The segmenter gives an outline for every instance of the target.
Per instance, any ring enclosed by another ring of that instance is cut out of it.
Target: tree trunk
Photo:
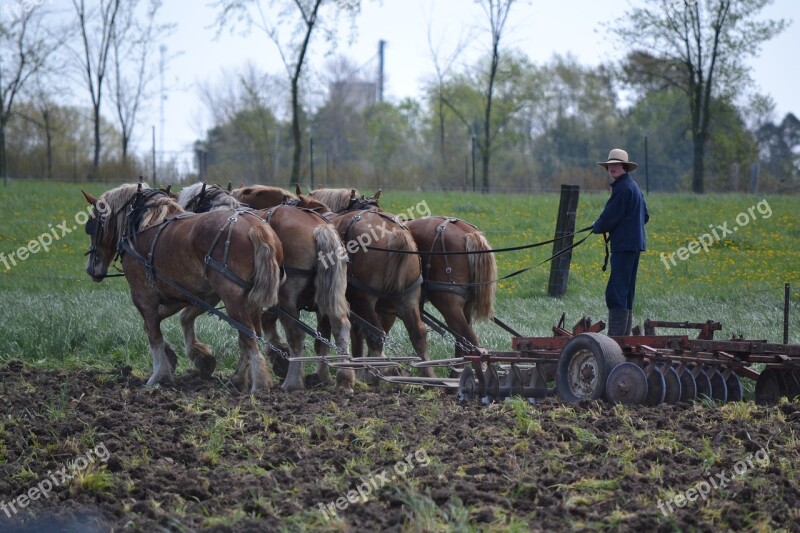
[[[693,137],[693,163],[692,192],[699,194],[704,194],[704,150],[705,140],[701,133]]]
[[[298,80],[299,74],[292,79],[292,85],[291,89],[292,95],[292,107],[293,111],[292,124],[292,132],[294,144],[292,171],[290,183],[298,184],[300,181],[300,171],[302,152],[302,143],[299,116]]]
[[[101,146],[100,125],[100,110],[97,104],[94,108],[94,144],[93,167],[93,178],[96,178],[98,173]]]
[[[0,174],[2,174],[4,185],[8,186],[7,166],[6,161],[6,149],[5,126],[6,126],[5,122],[0,122]]]

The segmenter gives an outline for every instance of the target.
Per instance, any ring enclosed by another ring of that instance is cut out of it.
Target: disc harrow
[[[610,337],[600,333],[606,324],[583,316],[571,330],[565,329],[563,314],[550,337],[512,337],[512,351],[497,351],[474,347],[463,357],[425,361],[414,358],[372,358],[364,360],[343,358],[328,363],[334,368],[366,368],[385,381],[403,385],[417,385],[455,390],[459,401],[488,404],[513,396],[522,396],[530,401],[555,396],[568,403],[602,399],[614,403],[655,406],[664,403],[671,404],[699,399],[723,403],[743,400],[742,377],[755,381],[755,402],[763,404],[777,403],[783,395],[791,399],[800,396],[800,345],[772,343],[762,340],[738,338],[717,341],[713,335],[723,327],[711,320],[702,323],[647,320],[642,327],[637,326],[629,336]],[[453,377],[433,378],[414,377],[408,372],[396,372],[385,376],[387,368],[402,369],[409,363],[412,368],[449,367]],[[657,329],[684,330],[679,334],[656,334]],[[696,330],[696,339],[684,333]],[[753,366],[763,367],[760,373]]]

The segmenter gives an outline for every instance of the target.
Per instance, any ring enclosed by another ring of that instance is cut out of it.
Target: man
[[[636,280],[640,254],[646,247],[644,226],[650,218],[646,204],[640,189],[628,173],[636,169],[638,165],[634,162],[629,161],[627,152],[621,149],[612,149],[609,153],[607,162],[597,162],[607,170],[612,190],[611,195],[598,219],[593,223],[593,233],[610,235],[611,259],[611,271],[605,294],[606,302],[609,311],[608,336],[630,335],[632,323]]]

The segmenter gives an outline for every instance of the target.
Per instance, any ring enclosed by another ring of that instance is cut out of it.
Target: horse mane
[[[331,211],[336,212],[346,209],[349,205],[351,196],[351,189],[336,189],[324,188],[312,191],[309,196],[316,199],[326,205]],[[361,195],[356,189],[356,196]]]
[[[157,191],[145,183],[131,183],[121,185],[104,193],[97,202],[104,202],[115,221],[115,236],[117,241],[124,237],[127,230],[127,207],[139,190],[146,191]],[[183,212],[182,208],[167,193],[161,194],[152,194],[147,201],[147,207],[135,231],[141,231],[146,228],[163,222],[166,218],[176,211]]]
[[[208,210],[210,211],[226,209],[240,209],[242,205],[232,194],[218,185],[206,185],[205,195],[206,195],[205,205],[210,206]],[[200,195],[204,185],[202,182],[198,182],[182,189],[178,197],[177,201],[184,210],[191,202]]]

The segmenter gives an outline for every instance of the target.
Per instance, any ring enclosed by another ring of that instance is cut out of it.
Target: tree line
[[[771,0],[643,0],[616,22],[623,56],[598,66],[583,65],[569,55],[556,55],[546,64],[533,64],[524,52],[503,46],[507,25],[514,15],[515,0],[473,0],[482,7],[486,55],[469,65],[462,61],[463,43],[446,50],[429,41],[432,74],[420,97],[391,103],[380,98],[380,80],[363,75],[349,58],[337,54],[319,71],[313,71],[308,60],[322,34],[335,45],[342,15],[354,26],[361,2],[351,0],[227,0],[217,0],[217,31],[241,27],[265,34],[264,47],[277,49],[286,67],[283,73],[268,73],[251,64],[243,66],[198,89],[214,125],[195,144],[198,175],[181,176],[173,169],[171,178],[331,186],[439,188],[470,190],[550,190],[569,182],[597,189],[603,181],[594,164],[613,146],[626,147],[640,164],[638,179],[652,191],[797,190],[800,183],[800,122],[792,113],[777,118],[769,95],[742,96],[753,88],[745,61],[788,25],[786,20],[762,20],[758,15]],[[82,0],[72,0],[75,19],[54,33],[42,6],[18,14],[11,24],[0,23],[4,45],[1,80],[18,79],[17,86],[3,82],[0,121],[0,170],[9,175],[96,179],[106,173],[149,174],[146,154],[129,154],[129,142],[142,108],[153,96],[153,51],[158,39],[175,26],[158,22],[159,1],[98,0],[88,9]],[[87,105],[59,103],[60,88],[53,60],[65,51],[70,60],[58,63],[81,74]]]

